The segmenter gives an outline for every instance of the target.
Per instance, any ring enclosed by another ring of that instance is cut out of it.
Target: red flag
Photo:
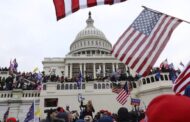
[[[174,83],[173,90],[175,93],[180,93],[186,89],[184,88],[188,87],[186,86],[190,84],[190,61],[184,70],[183,70],[177,78]]]
[[[132,24],[123,34],[119,39],[114,46],[112,50],[112,54],[118,59],[127,65],[136,72],[140,74],[141,75],[145,76],[148,74],[158,58],[162,51],[165,47],[170,38],[173,31],[173,30],[183,21],[178,19],[164,14],[159,12],[156,12],[147,8],[145,8],[140,14],[137,18]]]
[[[91,7],[99,5],[107,4],[111,5],[117,3],[127,1],[125,0],[53,0],[55,7],[56,12],[57,20],[64,18],[66,16],[79,10],[79,9]]]

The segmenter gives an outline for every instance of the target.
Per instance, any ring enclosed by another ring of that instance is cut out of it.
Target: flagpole
[[[190,22],[183,19],[181,19],[177,17],[172,16],[159,11],[149,8],[145,6],[141,6],[146,9],[157,13],[161,13],[172,17],[177,18],[183,21],[184,22],[185,22],[189,24],[190,24]]]

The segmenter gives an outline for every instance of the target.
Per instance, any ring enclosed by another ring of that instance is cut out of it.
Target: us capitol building
[[[114,72],[119,69],[124,72],[125,72],[127,68],[126,69],[125,65],[111,55],[112,44],[107,40],[103,32],[98,29],[93,25],[94,21],[91,16],[91,14],[89,11],[89,16],[87,20],[86,21],[87,25],[86,28],[79,32],[76,37],[72,44],[70,46],[70,52],[64,57],[66,58],[45,58],[43,62],[44,70],[46,74],[49,74],[49,72],[52,68],[56,73],[56,74],[60,76],[64,75],[64,77],[70,78],[78,76],[79,72],[81,71],[81,72],[85,78],[87,76],[93,79],[97,79],[97,71],[101,71],[100,75],[103,77],[110,75],[110,73]]]
[[[83,77],[89,77],[93,80],[89,82],[82,82],[82,88],[78,90],[76,82],[52,82],[42,83],[42,90],[29,90],[15,89],[7,91],[0,91],[0,120],[3,120],[3,116],[8,107],[10,107],[9,113],[9,117],[15,117],[23,122],[30,107],[35,99],[36,108],[40,107],[41,113],[41,119],[44,119],[47,115],[44,110],[56,108],[61,105],[64,109],[68,105],[70,106],[70,110],[75,110],[80,111],[79,106],[81,105],[78,101],[80,95],[85,98],[84,103],[88,100],[92,100],[96,112],[102,109],[108,110],[111,112],[116,112],[121,105],[116,101],[117,94],[112,92],[113,83],[110,81],[98,81],[97,78],[98,76],[105,77],[110,75],[110,73],[116,72],[118,69],[122,72],[126,72],[128,68],[122,63],[113,57],[110,53],[112,46],[110,42],[106,38],[104,34],[93,25],[94,21],[91,17],[91,15],[89,12],[89,16],[86,21],[87,25],[86,28],[80,31],[73,42],[70,47],[70,52],[63,58],[45,58],[42,62],[44,68],[45,74],[49,74],[49,71],[53,69],[56,75],[67,77],[69,80],[73,77],[77,77],[80,72],[82,73]],[[172,83],[169,77],[169,73],[161,73],[160,79],[156,79],[155,74],[140,78],[138,81],[134,81],[132,85],[133,89],[130,96],[127,102],[124,106],[126,106],[130,111],[132,107],[130,104],[130,98],[139,98],[141,101],[140,107],[146,110],[146,107],[153,98],[159,95],[167,93],[172,93]],[[9,73],[0,71],[0,76],[5,78],[9,76]]]

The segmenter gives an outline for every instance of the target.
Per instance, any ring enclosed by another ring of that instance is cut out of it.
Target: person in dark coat
[[[124,107],[120,107],[122,108],[119,108],[117,115],[118,113],[118,122],[130,122],[128,109]]]
[[[84,108],[82,112],[82,114],[81,118],[84,119],[85,116],[88,115],[90,115],[93,119],[93,112],[95,112],[93,105],[91,100],[89,100],[86,105],[83,105],[83,101],[81,101],[81,103],[80,107],[83,108]]]

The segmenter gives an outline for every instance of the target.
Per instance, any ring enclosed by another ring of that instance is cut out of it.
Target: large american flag
[[[174,92],[176,93],[180,93],[185,90],[185,89],[190,83],[190,61],[187,66],[185,68],[180,74],[175,81],[173,87]]]
[[[125,1],[127,0],[53,0],[55,7],[56,12],[57,20],[64,18],[66,16],[79,10],[79,9],[91,7],[99,5],[108,4],[110,5],[121,2]]]
[[[129,94],[130,96],[130,91],[128,82],[126,80],[126,82],[123,88],[119,93],[116,99],[120,104],[124,105],[127,101]]]
[[[149,72],[152,67],[155,63],[164,48],[169,40],[173,31],[173,30],[183,21],[178,19],[162,13],[153,11],[148,8],[145,8],[136,19],[132,24],[123,34],[118,40],[114,46],[112,50],[112,54],[118,59],[127,65],[136,72],[140,74],[141,75],[146,76]]]

